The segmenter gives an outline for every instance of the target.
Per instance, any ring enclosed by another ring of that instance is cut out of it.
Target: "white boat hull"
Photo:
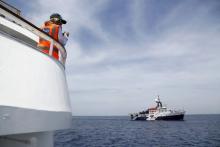
[[[0,17],[0,52],[1,50],[0,59],[0,137],[0,146],[7,147],[52,147],[53,145],[53,131],[62,129],[71,128],[72,117],[68,91],[67,83],[63,64],[49,56],[39,51],[36,46],[39,37],[32,32],[3,17]],[[2,8],[0,12],[3,12]]]
[[[35,120],[41,117],[44,119],[38,119],[46,122],[47,118],[53,121],[49,116],[53,116],[57,113],[57,117],[62,116],[60,119],[62,119],[63,115],[66,119],[68,115],[70,120],[71,112],[67,84],[65,76],[64,67],[57,61],[35,49],[4,34],[0,34],[1,49],[0,60],[0,90],[1,88],[0,97],[0,110],[2,110],[0,114],[0,135],[4,135],[18,133],[24,133],[36,131],[44,131],[48,126],[48,130],[63,128],[69,127],[70,125],[60,123],[60,125],[52,127],[47,123],[39,123]],[[26,119],[33,123],[36,122],[31,130],[31,126],[25,126],[28,124],[23,120],[21,120],[25,123],[18,123],[24,116],[28,117]],[[54,117],[54,121],[60,122],[59,121]],[[48,117],[44,116],[44,114],[48,114]],[[18,127],[11,129],[14,126]],[[72,122],[67,120],[66,120],[66,122]],[[24,126],[17,126],[19,124]]]

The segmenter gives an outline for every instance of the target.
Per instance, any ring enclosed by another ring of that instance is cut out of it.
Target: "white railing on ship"
[[[64,65],[65,65],[67,54],[65,48],[59,43],[52,38],[48,35],[42,31],[40,29],[29,22],[17,15],[0,4],[0,14],[15,22],[24,28],[32,32],[39,37],[44,39],[50,41],[50,46],[49,55],[52,56],[54,45],[58,49],[60,54],[59,59],[60,62]]]

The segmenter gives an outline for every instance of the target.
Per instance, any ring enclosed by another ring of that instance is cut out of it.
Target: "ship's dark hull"
[[[135,117],[130,119],[132,119],[132,120],[145,121],[146,121],[147,117]]]
[[[184,118],[184,114],[179,114],[181,115],[176,115],[164,116],[158,117],[154,120],[161,120],[174,121],[178,120],[182,121]]]

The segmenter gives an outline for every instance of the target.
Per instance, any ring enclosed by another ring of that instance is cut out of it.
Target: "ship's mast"
[[[156,108],[157,106],[157,108],[162,107],[162,102],[160,101],[159,94],[158,96],[155,100],[155,101],[157,104]]]

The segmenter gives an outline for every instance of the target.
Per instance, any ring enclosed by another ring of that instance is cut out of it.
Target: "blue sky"
[[[68,58],[66,67],[66,71],[72,106],[73,115],[126,115],[131,112],[139,111],[148,107],[154,105],[154,98],[159,94],[163,102],[172,108],[184,108],[187,113],[220,113],[220,73],[220,60],[219,56],[220,52],[220,1],[216,0],[171,0],[167,1],[161,0],[69,0],[61,1],[63,0],[38,0],[34,1],[16,0],[8,0],[8,2],[21,10],[23,16],[38,26],[48,19],[51,13],[57,12],[61,14],[68,22],[63,29],[70,32],[70,37],[66,48],[68,52]]]

